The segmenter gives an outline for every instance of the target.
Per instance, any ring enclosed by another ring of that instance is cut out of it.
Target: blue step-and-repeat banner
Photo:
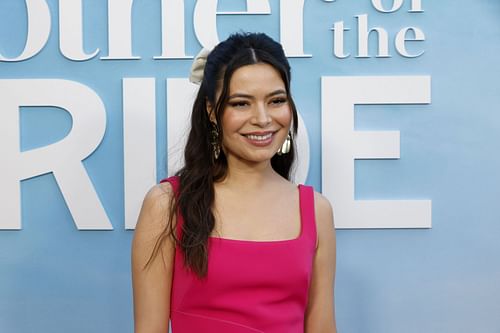
[[[263,31],[282,43],[292,67],[292,92],[299,111],[298,160],[294,181],[312,185],[333,203],[337,233],[337,272],[335,294],[337,325],[341,333],[500,332],[500,60],[500,1],[360,0],[107,0],[1,0],[0,11],[0,333],[47,332],[133,332],[130,247],[140,203],[147,189],[179,167],[191,104],[197,87],[187,80],[192,60],[202,47],[209,48],[235,31]]]

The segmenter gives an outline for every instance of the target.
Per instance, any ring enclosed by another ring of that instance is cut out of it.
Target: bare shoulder
[[[320,220],[329,220],[329,224],[333,224],[333,209],[331,204],[327,198],[321,194],[317,192],[314,192],[315,211],[317,219]]]
[[[136,228],[136,231],[144,228],[148,229],[160,227],[164,227],[168,217],[171,201],[173,197],[173,189],[170,183],[166,182],[165,183],[157,184],[150,188],[150,189],[146,194],[143,201],[141,210]]]
[[[144,202],[158,203],[159,204],[166,203],[166,201],[170,201],[171,198],[173,194],[173,190],[172,186],[169,182],[165,182],[163,183],[157,184],[151,187],[150,189],[146,194]]]
[[[170,203],[173,196],[173,190],[170,184],[161,183],[153,186],[147,193],[144,198],[135,229],[132,244],[132,259],[134,267],[141,268],[148,262],[160,236],[168,229],[170,207]],[[163,250],[170,248],[173,243],[169,236],[164,244],[169,246],[163,248]]]
[[[331,204],[327,198],[321,194],[317,192],[314,193],[315,210],[316,222],[318,238],[318,243],[321,243],[322,239],[329,240],[334,232],[333,209]]]

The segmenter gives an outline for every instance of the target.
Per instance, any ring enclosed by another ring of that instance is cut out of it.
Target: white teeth
[[[272,134],[273,133],[268,133],[270,134],[262,135],[254,135],[250,134],[246,135],[249,139],[259,141],[263,141],[268,139],[271,138]]]

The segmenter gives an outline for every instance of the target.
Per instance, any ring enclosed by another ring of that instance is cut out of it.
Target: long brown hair
[[[207,102],[214,106],[213,110],[217,124],[221,124],[222,114],[226,105],[229,91],[229,84],[233,73],[242,66],[259,63],[266,63],[274,67],[279,73],[285,86],[292,115],[292,145],[289,153],[272,157],[271,164],[274,170],[288,180],[295,157],[295,150],[293,139],[297,131],[297,111],[290,92],[290,66],[281,45],[263,33],[237,33],[218,44],[209,54],[204,70],[204,75],[192,109],[191,126],[184,153],[185,164],[176,174],[180,180],[180,187],[171,202],[169,223],[158,239],[149,262],[157,255],[159,249],[166,238],[172,236],[184,256],[184,264],[200,277],[206,276],[208,257],[208,239],[215,225],[215,218],[212,211],[214,200],[214,183],[225,178],[227,171],[227,161],[222,149],[217,159],[213,159],[212,144],[213,139],[211,134],[213,127],[207,111]],[[181,236],[178,237],[175,224],[172,217],[180,213],[184,220]],[[218,140],[220,145],[223,137],[222,127],[218,126],[219,133]],[[220,97],[216,100],[216,90],[219,86],[221,90]]]

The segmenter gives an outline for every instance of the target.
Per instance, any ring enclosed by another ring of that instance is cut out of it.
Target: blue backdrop
[[[336,1],[306,0],[304,8],[304,50],[311,58],[291,58],[294,97],[310,135],[311,154],[308,183],[321,191],[321,76],[352,75],[430,75],[432,79],[432,104],[425,106],[411,106],[383,105],[357,107],[355,129],[396,129],[401,131],[401,158],[396,160],[364,160],[355,162],[356,198],[379,199],[427,198],[432,200],[432,229],[338,230],[336,301],[338,330],[352,333],[465,332],[500,333],[500,154],[500,61],[500,2],[496,0],[464,1],[422,1],[422,13],[410,13],[410,0],[404,1],[401,9],[392,13],[382,13],[369,1]],[[110,231],[78,231],[53,176],[49,174],[22,181],[22,230],[0,231],[0,332],[133,332],[130,266],[130,246],[133,232],[124,229],[123,178],[122,77],[155,77],[157,92],[157,143],[159,179],[166,175],[165,78],[186,77],[192,60],[153,60],[161,51],[160,1],[135,1],[133,9],[133,54],[142,56],[140,60],[100,60],[107,52],[107,3],[103,1],[83,1],[84,45],[89,52],[99,48],[101,53],[91,60],[78,62],[68,60],[59,52],[58,1],[47,0],[53,21],[48,42],[37,56],[21,62],[0,62],[0,79],[21,78],[62,78],[83,83],[98,93],[106,106],[107,128],[104,140],[84,164],[114,228]],[[62,139],[71,129],[71,117],[59,108],[21,108],[21,150],[30,150]],[[27,18],[24,1],[0,1],[0,53],[6,57],[19,55],[26,40]],[[221,40],[236,30],[264,31],[279,40],[279,1],[271,0],[272,15],[258,16],[218,16],[218,29]],[[367,14],[369,27],[383,27],[389,34],[389,58],[377,57],[376,40],[370,41],[369,58],[357,58],[357,15]],[[419,27],[425,34],[425,41],[407,43],[411,53],[425,52],[414,59],[403,57],[394,48],[396,32],[406,26]],[[200,48],[193,29],[194,1],[186,1],[186,54],[195,55]],[[344,59],[333,56],[333,23],[341,20],[350,30],[345,33],[345,51],[352,55]],[[220,10],[245,10],[245,1],[219,1]],[[380,1],[387,9],[395,1]],[[10,140],[0,135],[0,144]],[[1,163],[10,163],[1,156]]]

